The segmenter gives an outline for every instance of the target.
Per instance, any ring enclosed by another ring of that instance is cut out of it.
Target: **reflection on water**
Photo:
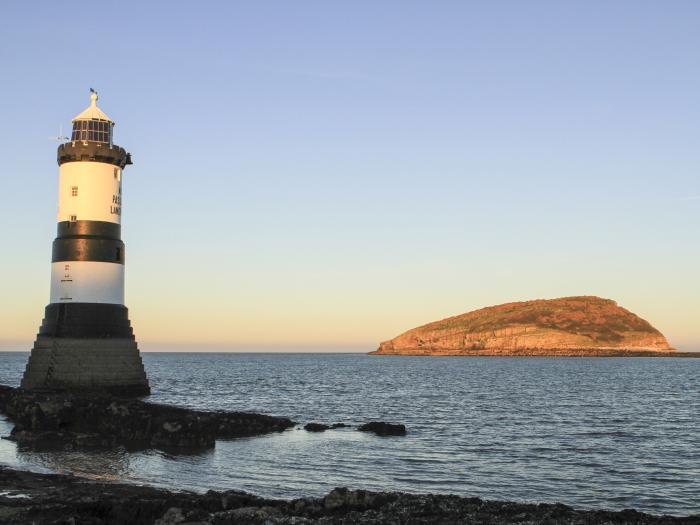
[[[666,359],[431,358],[369,357],[363,355],[147,354],[143,356],[153,386],[152,400],[204,409],[243,410],[288,416],[303,424],[308,421],[357,423],[378,419],[406,423],[410,433],[405,438],[382,438],[347,428],[312,434],[298,428],[267,436],[218,442],[216,448],[203,454],[176,456],[154,451],[130,453],[121,450],[104,453],[66,452],[38,453],[18,452],[12,442],[0,441],[0,462],[22,467],[66,471],[101,479],[117,479],[189,490],[236,489],[277,497],[320,495],[336,486],[417,492],[448,492],[496,499],[560,501],[580,507],[633,508],[658,513],[685,514],[696,512],[700,489],[699,392],[696,381],[700,360]],[[1,355],[0,382],[17,384],[27,355]],[[12,426],[0,420],[0,434],[8,435]]]
[[[72,451],[36,452],[17,451],[19,461],[26,464],[39,464],[54,472],[71,473],[92,479],[107,480],[120,480],[127,476],[130,469],[130,455],[122,449],[97,453],[88,453]]]

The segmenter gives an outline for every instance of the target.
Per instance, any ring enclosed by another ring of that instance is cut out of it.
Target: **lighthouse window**
[[[77,216],[75,215],[71,215],[70,217],[70,221],[72,222],[76,222],[77,220]]]
[[[91,120],[82,120],[74,122],[72,136],[72,140],[79,141],[89,141],[105,143],[110,143],[111,128],[110,123],[105,121]]]
[[[121,261],[121,248],[117,247],[116,250],[116,261],[119,262]]]
[[[71,189],[71,194],[73,197],[77,197],[78,195],[78,188],[77,186],[73,186]]]

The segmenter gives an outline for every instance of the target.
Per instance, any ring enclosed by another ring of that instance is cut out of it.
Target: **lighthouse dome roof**
[[[78,115],[72,119],[72,122],[83,120],[100,120],[109,122],[114,125],[114,123],[97,105],[98,95],[94,90],[91,90],[91,103],[89,107],[88,107]]]

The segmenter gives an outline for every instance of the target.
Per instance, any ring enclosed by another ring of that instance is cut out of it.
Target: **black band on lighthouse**
[[[128,310],[124,305],[92,303],[51,303],[45,309],[45,315],[39,331],[39,336],[48,336],[62,338],[123,338],[134,339],[133,331],[128,318]]]
[[[121,240],[121,227],[119,224],[103,221],[77,220],[79,221],[63,221],[58,223],[57,234],[57,238],[84,237],[98,237],[108,239]]]
[[[125,248],[124,243],[120,240],[97,238],[58,238],[53,241],[52,262],[84,261],[105,262],[124,264],[125,260]]]

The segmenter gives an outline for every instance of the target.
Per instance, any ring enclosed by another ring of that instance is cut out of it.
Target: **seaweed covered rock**
[[[84,480],[71,476],[24,472],[0,467],[0,521],[7,525],[74,523],[98,525],[171,525],[185,523],[204,525],[317,524],[445,524],[465,523],[486,525],[499,524],[600,525],[604,524],[667,525],[689,525],[699,523],[700,516],[678,517],[649,515],[632,510],[617,511],[577,510],[563,504],[535,504],[485,500],[453,495],[414,494],[353,490],[337,488],[323,497],[281,500],[263,498],[239,491],[209,492],[202,494],[176,492],[145,486]]]
[[[360,426],[358,430],[364,432],[371,432],[380,436],[402,436],[407,434],[405,425],[401,424],[395,424],[379,421],[370,422]]]
[[[89,396],[66,392],[42,392],[22,390],[0,385],[0,410],[15,424],[10,437],[21,446],[33,449],[55,449],[108,448],[123,446],[132,450],[154,448],[166,450],[212,448],[217,439],[254,436],[272,432],[280,432],[295,425],[290,419],[257,414],[237,412],[210,412],[145,402],[135,399],[124,399],[105,394],[94,394]]]

